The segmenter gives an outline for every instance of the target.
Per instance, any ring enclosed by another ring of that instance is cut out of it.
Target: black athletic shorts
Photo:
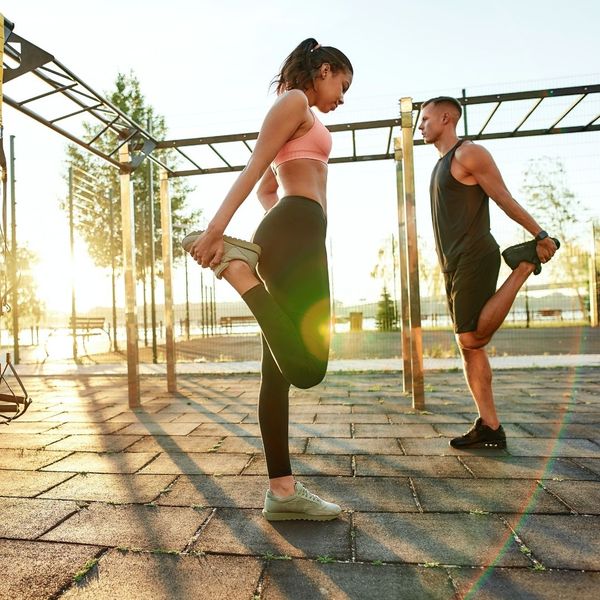
[[[454,325],[455,333],[462,333],[476,330],[479,316],[483,307],[489,299],[496,291],[497,280],[500,266],[500,253],[498,249],[476,260],[472,259],[463,263],[459,260],[456,270],[444,274],[449,311]]]

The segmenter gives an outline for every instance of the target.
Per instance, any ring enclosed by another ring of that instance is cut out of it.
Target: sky
[[[463,88],[470,95],[600,83],[599,3],[592,0],[575,0],[569,3],[547,0],[488,2],[466,0],[421,2],[383,1],[208,1],[103,0],[101,4],[71,0],[4,0],[2,10],[18,34],[46,50],[97,91],[110,91],[118,72],[135,72],[146,98],[167,121],[169,139],[257,131],[275,96],[268,86],[286,55],[303,39],[314,36],[321,44],[339,47],[352,61],[356,75],[343,107],[320,118],[327,124],[398,117],[398,99],[408,95],[419,101],[438,94],[460,95]],[[39,254],[38,276],[41,291],[51,309],[70,307],[68,236],[66,217],[57,204],[65,195],[65,139],[6,106],[4,110],[5,139],[15,135],[19,241]],[[382,285],[370,277],[380,246],[395,232],[396,216],[395,168],[392,160],[369,163],[330,166],[328,193],[328,231],[335,297],[349,303],[377,299]],[[568,184],[588,209],[590,218],[600,215],[597,198],[600,187],[600,133],[486,142],[517,200],[528,160],[542,156],[558,157],[566,166]],[[423,250],[433,261],[428,190],[429,174],[438,157],[434,147],[415,148],[417,224]],[[82,310],[111,301],[108,275],[94,268],[79,242],[75,269],[79,304]],[[206,219],[210,218],[236,176],[227,174],[192,178],[195,190],[189,197],[190,206],[202,208]],[[257,226],[262,212],[255,197],[250,196],[232,222],[227,233],[248,238]],[[502,246],[514,241],[517,231],[497,209],[492,209],[492,229]],[[225,282],[217,282],[218,299],[235,299]],[[176,280],[175,300],[182,300],[181,269]],[[514,121],[522,107],[508,110],[507,123]]]

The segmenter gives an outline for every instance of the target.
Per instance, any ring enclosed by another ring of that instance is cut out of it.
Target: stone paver
[[[51,433],[47,434],[18,434],[4,433],[3,430],[0,434],[0,448],[2,449],[6,448],[23,449],[29,449],[33,450],[45,448],[45,447],[66,437],[66,434],[55,434]],[[57,448],[57,450],[66,448]]]
[[[153,554],[112,550],[101,558],[94,570],[78,584],[74,584],[60,599],[114,600],[116,598],[146,598],[154,600],[168,600],[190,598],[197,600],[229,600],[253,597],[263,567],[261,559],[245,557]]]
[[[539,572],[528,569],[517,569],[495,568],[486,570],[474,569],[452,569],[451,576],[456,585],[461,597],[467,597],[476,600],[494,600],[514,598],[531,599],[574,600],[597,600],[600,589],[600,573],[587,573],[568,571],[551,571]]]
[[[94,559],[98,552],[98,548],[93,546],[56,543],[39,543],[27,541],[16,541],[0,539],[0,571],[2,575],[0,579],[0,598],[8,600],[37,600],[54,597],[62,589],[71,582],[75,574],[81,570],[88,561]]]
[[[197,437],[207,436],[211,437],[216,436],[221,437],[232,436],[243,437],[247,436],[254,437],[260,435],[260,429],[258,425],[253,423],[249,424],[245,423],[237,424],[213,423],[205,423],[198,426],[190,435],[190,437]]]
[[[516,532],[537,559],[547,568],[563,568],[599,571],[600,567],[600,520],[599,516],[553,515],[529,515],[524,519],[520,520],[516,528]]]
[[[557,439],[553,438],[525,439],[510,439],[508,451],[512,456],[527,456],[578,457],[593,457],[597,456],[600,449],[598,445],[588,440],[576,439]]]
[[[413,477],[451,477],[468,478],[472,477],[471,473],[463,466],[456,457],[434,456],[428,456],[426,461],[420,456],[377,455],[378,456],[360,455],[355,457],[356,474],[362,476],[390,476]]]
[[[95,503],[81,510],[40,538],[42,540],[100,545],[105,546],[151,550],[182,551],[190,541],[193,535],[210,513],[210,510],[199,510],[183,507],[155,507],[139,505],[117,506]]]
[[[188,506],[193,507],[202,506],[224,508],[262,508],[264,500],[265,493],[268,488],[268,479],[266,475],[258,476],[222,476],[217,478],[207,475],[181,475],[158,499],[156,504],[174,506]]]
[[[389,600],[401,598],[425,600],[453,600],[456,596],[446,573],[441,569],[422,568],[404,565],[383,565],[339,563],[325,564],[299,560],[285,561],[269,561],[264,580],[264,600],[312,600],[333,598],[340,600],[370,599]]]
[[[306,452],[310,454],[341,454],[345,455],[366,454],[384,454],[388,455],[393,454],[404,454],[401,448],[394,439],[352,438],[311,438],[309,440]]]
[[[350,456],[312,455],[291,455],[290,460],[293,472],[297,475],[311,475],[348,476],[352,475],[352,461]],[[255,475],[261,475],[267,473],[266,461],[264,456],[255,456],[245,470],[244,468],[244,474]]]
[[[467,451],[454,449],[449,444],[449,438],[437,438],[433,439],[421,438],[400,438],[400,444],[407,455],[428,456],[443,456],[447,455],[460,456],[478,455],[487,456],[508,456],[508,452],[503,449],[476,449]]]
[[[167,423],[146,422],[142,423],[134,423],[119,431],[123,435],[149,435],[182,436],[187,435],[197,427],[197,423]]]
[[[552,480],[550,481],[544,481],[544,486],[551,492],[562,499],[571,508],[580,513],[594,515],[600,515],[600,481],[560,481]]]
[[[325,522],[300,521],[276,522],[266,522],[259,510],[224,509],[218,510],[209,522],[194,545],[193,549],[213,553],[224,553],[262,556],[268,553],[281,556],[317,558],[322,555],[342,560],[351,558],[350,522],[346,514],[333,521]]]
[[[514,544],[509,544],[512,534],[504,524],[491,515],[459,514],[424,514],[360,513],[355,515],[357,559],[367,561],[385,561],[403,563],[438,563],[454,565],[475,565],[526,566],[530,564]]]
[[[0,473],[0,496],[23,497],[34,497],[73,477],[72,473],[54,473],[34,471],[2,470]]]
[[[66,458],[59,460],[41,470],[46,471],[100,473],[135,473],[156,456],[156,453],[105,453],[75,452]]]
[[[82,435],[70,435],[48,446],[47,450],[57,450],[62,451],[66,450],[73,451],[104,452],[118,452],[131,445],[141,438],[137,435],[121,435],[120,432],[117,434]]]
[[[163,435],[146,435],[130,446],[126,448],[126,453],[159,453],[163,452],[172,453],[188,453],[207,452],[216,446],[223,438],[215,436],[209,437],[175,436],[172,437]]]
[[[33,540],[70,515],[75,513],[80,507],[74,502],[27,498],[0,498],[0,538],[28,539]]]
[[[447,444],[451,437],[469,428],[475,413],[461,372],[426,371],[426,411],[415,411],[402,391],[399,372],[329,374],[322,384],[310,390],[291,389],[289,429],[292,471],[311,491],[343,506],[341,518],[327,523],[302,522],[268,523],[261,514],[268,478],[256,408],[260,376],[253,374],[208,375],[197,365],[198,374],[178,373],[178,393],[166,393],[164,377],[140,377],[142,408],[127,409],[127,377],[119,375],[36,376],[27,381],[34,403],[23,419],[0,430],[0,598],[171,598],[352,599],[396,600],[400,597],[424,599],[600,598],[600,513],[600,383],[597,367],[496,370],[497,408],[509,438],[507,450],[456,451]],[[75,572],[88,570],[79,583],[72,581]]]
[[[43,450],[28,450],[12,448],[10,449],[2,449],[0,452],[0,469],[27,470],[36,470],[68,456],[71,452],[51,452]]]
[[[262,438],[258,437],[226,437],[219,445],[216,451],[220,453],[234,453],[259,454],[263,454],[263,447]],[[291,454],[300,454],[304,452],[307,444],[307,438],[289,437],[289,450]]]
[[[467,454],[460,457],[463,463],[479,478],[501,478],[512,479],[516,478],[533,479],[549,478],[580,479],[595,479],[594,474],[579,466],[572,461],[563,458],[496,456],[492,457],[480,456],[472,456]]]
[[[225,475],[235,475],[240,473],[251,457],[244,454],[194,453],[170,452],[161,454],[154,460],[139,472],[145,474],[171,473]]]
[[[434,479],[420,479],[414,478],[413,483],[416,494],[422,507],[425,512],[447,512],[480,511],[499,513],[529,512],[550,513],[570,513],[569,508],[547,493],[536,481],[526,480],[515,480],[508,483],[504,480],[494,479],[483,480],[447,479],[438,478]]]
[[[45,498],[66,499],[120,503],[147,503],[153,501],[163,489],[173,481],[175,475],[131,475],[115,474],[81,473],[74,476],[69,475],[70,479],[61,485],[55,487],[40,496]],[[44,473],[44,475],[60,475],[52,473]]]

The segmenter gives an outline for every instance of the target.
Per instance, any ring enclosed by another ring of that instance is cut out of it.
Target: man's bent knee
[[[490,337],[488,336],[482,337],[478,336],[475,332],[465,332],[456,334],[456,339],[460,349],[463,350],[475,350],[483,348],[489,343]]]

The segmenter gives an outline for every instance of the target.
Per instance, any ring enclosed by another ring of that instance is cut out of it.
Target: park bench
[[[100,335],[103,333],[109,333],[104,329],[105,321],[105,317],[70,317],[69,322],[69,329],[75,329],[77,335],[85,336]]]
[[[82,338],[84,349],[86,354],[89,354],[86,345],[86,341],[91,336],[106,334],[109,340],[109,349],[112,343],[110,332],[108,329],[105,329],[105,317],[77,317],[73,318],[72,315],[69,320],[69,327],[72,331],[74,330],[75,335]]]
[[[255,317],[251,315],[244,316],[228,316],[220,317],[219,322],[220,327],[224,327],[227,332],[231,332],[234,324],[251,324],[256,323]]]
[[[542,318],[558,318],[562,321],[563,319],[562,310],[560,309],[539,309],[538,311],[538,315]]]
[[[50,355],[48,347],[50,341],[54,334],[60,331],[68,331],[70,335],[75,335],[76,338],[82,338],[85,354],[90,355],[85,342],[92,336],[107,334],[109,342],[109,351],[112,346],[112,341],[110,329],[105,327],[105,317],[74,317],[70,316],[67,327],[57,327],[52,329],[46,339],[44,347],[47,359]]]

